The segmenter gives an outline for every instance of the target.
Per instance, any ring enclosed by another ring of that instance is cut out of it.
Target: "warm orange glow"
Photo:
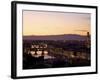
[[[85,30],[89,32],[90,32],[90,14],[82,13],[67,13],[67,12],[65,13],[61,12],[63,13],[59,12],[47,12],[31,11],[23,11],[23,35],[49,35],[64,34],[77,34],[84,35],[87,33],[83,31],[76,31],[79,30]]]

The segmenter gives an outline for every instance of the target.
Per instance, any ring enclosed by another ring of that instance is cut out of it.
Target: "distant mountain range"
[[[39,36],[33,35],[27,36],[23,36],[23,40],[82,40],[82,41],[87,39],[87,36],[83,36],[75,34],[64,34],[62,35],[43,35]]]

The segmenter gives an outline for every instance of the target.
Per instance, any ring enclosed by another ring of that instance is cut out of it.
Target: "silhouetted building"
[[[87,48],[90,48],[91,44],[91,41],[89,32],[87,32],[87,41],[86,42]]]

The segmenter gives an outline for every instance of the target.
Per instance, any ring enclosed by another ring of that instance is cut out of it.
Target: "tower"
[[[87,48],[90,48],[90,41],[91,43],[90,39],[90,35],[88,31],[87,34],[87,39],[86,44],[87,42]]]

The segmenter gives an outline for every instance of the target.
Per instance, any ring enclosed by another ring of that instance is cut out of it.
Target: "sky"
[[[27,11],[23,11],[23,35],[52,35],[67,34],[73,34],[86,35],[87,32],[90,32],[91,25],[90,24],[91,18],[91,14],[87,13],[76,13],[62,12],[58,12],[42,11],[29,11],[25,10]]]

